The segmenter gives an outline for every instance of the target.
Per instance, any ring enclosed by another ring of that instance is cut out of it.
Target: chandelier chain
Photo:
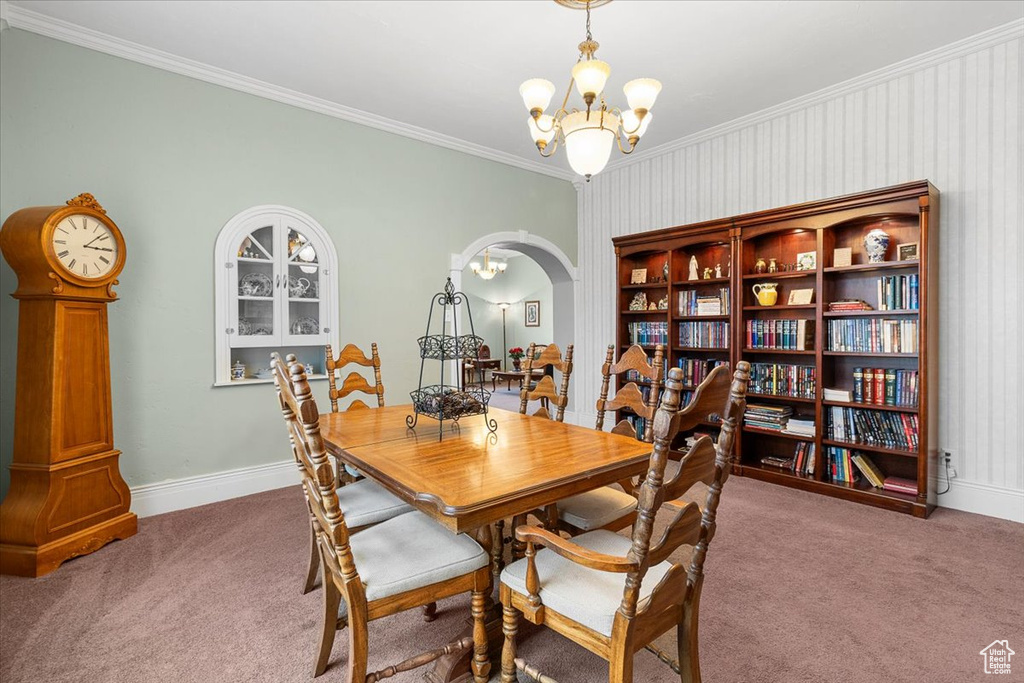
[[[590,0],[587,0],[586,5],[586,41],[592,41],[591,26]]]

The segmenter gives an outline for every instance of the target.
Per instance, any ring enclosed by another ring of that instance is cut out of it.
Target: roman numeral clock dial
[[[106,276],[113,268],[117,260],[117,243],[108,227],[103,223],[90,216],[82,215],[69,215],[59,222],[53,230],[52,247],[57,258],[68,271],[81,278],[96,279]]]

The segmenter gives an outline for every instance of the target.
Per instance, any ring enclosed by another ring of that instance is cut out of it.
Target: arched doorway
[[[488,246],[517,252],[529,257],[541,267],[552,283],[552,341],[564,350],[568,344],[574,344],[576,339],[575,320],[577,275],[575,266],[560,248],[546,239],[523,230],[492,233],[476,239],[460,253],[451,255],[450,276],[456,289],[461,291],[463,283],[463,270],[470,261]]]

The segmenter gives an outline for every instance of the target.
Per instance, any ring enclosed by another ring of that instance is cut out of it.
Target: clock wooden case
[[[9,216],[0,231],[0,249],[19,279],[13,297],[19,300],[18,356],[13,458],[10,491],[0,507],[0,573],[37,577],[54,570],[65,560],[95,551],[112,540],[126,538],[137,532],[137,518],[130,510],[130,492],[118,469],[119,450],[114,449],[106,304],[118,298],[112,289],[125,263],[125,243],[118,228],[91,194],[82,194],[61,206],[23,208]]]

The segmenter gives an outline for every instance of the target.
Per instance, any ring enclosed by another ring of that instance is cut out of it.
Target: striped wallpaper
[[[921,179],[928,179],[941,191],[940,270],[943,281],[939,314],[941,353],[940,448],[951,451],[957,476],[954,482],[981,496],[993,492],[1024,508],[1024,342],[1024,181],[1021,126],[1024,22],[1015,22],[967,40],[655,150],[620,161],[580,187],[578,202],[580,287],[577,299],[577,411],[583,424],[590,421],[604,350],[614,339],[615,263],[611,237],[835,196]]]

